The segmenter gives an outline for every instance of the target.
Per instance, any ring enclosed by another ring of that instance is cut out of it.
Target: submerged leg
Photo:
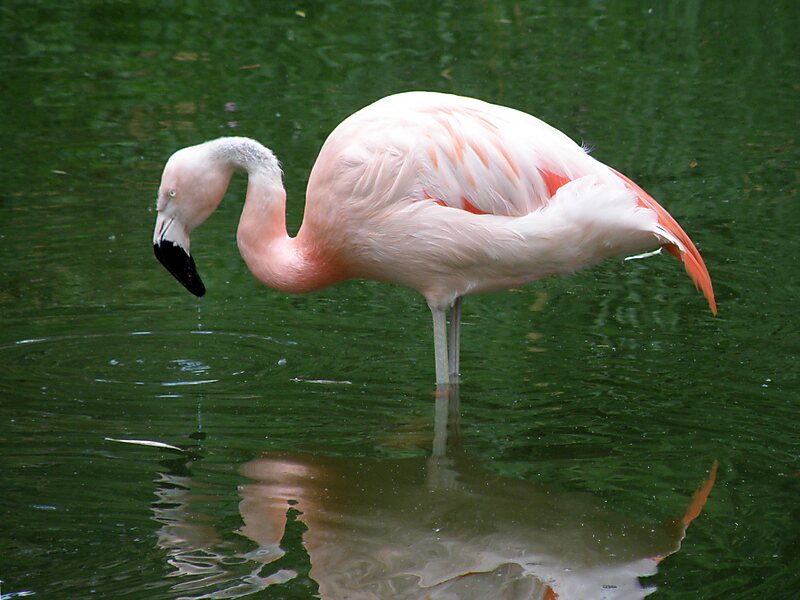
[[[458,383],[459,379],[460,364],[460,332],[461,312],[462,298],[458,297],[453,301],[451,312],[449,338],[449,371],[451,382]]]
[[[449,385],[449,370],[447,346],[446,316],[445,311],[439,308],[431,307],[433,322],[436,380],[437,386]]]
[[[432,457],[436,459],[446,458],[448,420],[449,404],[450,399],[449,394],[438,394],[435,400],[434,425],[434,435]]]
[[[437,394],[435,408],[433,451],[427,462],[427,480],[429,489],[442,491],[461,489],[458,474],[454,467],[454,456],[448,456],[448,450],[457,450],[459,442],[459,415],[458,386],[448,387],[447,393]]]
[[[437,394],[434,411],[434,433],[432,458],[446,458],[448,450],[460,444],[460,399],[458,386],[453,386],[444,394]]]

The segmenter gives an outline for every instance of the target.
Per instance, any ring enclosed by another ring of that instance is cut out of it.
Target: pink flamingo
[[[309,292],[348,278],[364,278],[404,285],[420,291],[433,315],[436,382],[442,386],[457,380],[459,372],[459,331],[462,298],[469,294],[506,289],[553,274],[568,274],[612,256],[634,254],[661,245],[680,260],[716,315],[716,306],[710,276],[693,242],[666,210],[630,179],[596,160],[561,132],[523,112],[474,99],[429,92],[410,92],[385,97],[345,119],[325,141],[309,177],[304,218],[296,237],[288,236],[285,224],[285,196],[280,165],[272,152],[254,140],[240,137],[225,137],[175,151],[165,166],[158,194],[154,246],[156,257],[191,292],[200,297],[206,292],[190,253],[190,233],[217,208],[236,169],[248,172],[248,189],[236,236],[241,255],[254,276],[270,287],[287,292]],[[446,316],[450,308],[449,352]]]

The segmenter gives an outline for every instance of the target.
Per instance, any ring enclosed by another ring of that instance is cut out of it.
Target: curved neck
[[[289,237],[286,230],[285,213],[286,196],[277,162],[275,166],[249,163],[233,163],[248,172],[248,186],[244,208],[240,218],[237,234],[237,242],[243,259],[254,276],[268,286],[281,291],[293,293],[308,292],[329,285],[346,277],[335,256],[326,246],[324,239],[316,239],[313,233],[304,225],[296,237]]]

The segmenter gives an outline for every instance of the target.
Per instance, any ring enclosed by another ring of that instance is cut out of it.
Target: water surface
[[[117,3],[11,3],[0,9],[3,192],[0,198],[0,453],[4,478],[0,506],[1,598],[206,598],[225,597],[306,598],[361,583],[378,597],[413,597],[420,581],[432,590],[485,598],[484,579],[456,577],[480,564],[506,582],[508,597],[543,597],[549,584],[564,598],[588,596],[565,582],[583,566],[639,565],[602,588],[606,597],[700,598],[791,597],[800,587],[798,496],[798,242],[799,10],[794,3],[556,3],[439,3],[436,8],[336,2],[252,7],[213,2],[191,7]],[[696,240],[712,274],[720,310],[714,319],[677,264],[665,256],[637,262],[611,261],[571,278],[544,280],[518,291],[467,299],[462,336],[463,386],[443,445],[434,394],[429,310],[414,292],[371,282],[349,282],[311,296],[287,296],[259,286],[241,261],[233,238],[246,182],[237,177],[218,213],[193,236],[193,251],[210,292],[200,301],[186,294],[151,256],[155,193],[164,160],[178,147],[225,134],[253,136],[272,148],[284,164],[290,230],[300,225],[307,174],[327,133],[346,115],[384,94],[411,89],[429,89],[476,96],[533,113],[591,147],[595,156],[631,176],[664,204]],[[706,489],[707,502],[686,528],[695,492]],[[154,440],[180,449],[121,443],[114,440]],[[524,569],[532,562],[555,570]]]

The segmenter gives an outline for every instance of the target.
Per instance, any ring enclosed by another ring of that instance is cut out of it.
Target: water
[[[0,446],[4,489],[0,497],[0,574],[2,598],[338,597],[349,587],[373,585],[378,597],[415,597],[407,587],[420,581],[441,593],[485,598],[492,578],[520,579],[524,563],[533,575],[506,590],[540,599],[550,583],[565,597],[598,597],[570,586],[592,565],[607,579],[600,595],[631,598],[654,586],[653,598],[791,598],[800,590],[798,551],[798,284],[798,18],[796,4],[698,3],[474,4],[443,2],[435,9],[337,2],[260,7],[217,2],[188,7],[117,3],[9,3],[0,9],[3,192],[0,196]],[[380,96],[405,89],[430,89],[477,96],[532,112],[592,147],[595,155],[634,178],[667,206],[700,245],[714,280],[721,313],[713,319],[675,262],[663,257],[632,263],[612,261],[568,279],[551,279],[512,293],[468,299],[465,304],[460,405],[450,407],[447,445],[442,444],[446,406],[434,400],[430,315],[414,292],[370,282],[349,282],[311,296],[287,296],[261,287],[248,274],[233,241],[245,180],[236,178],[218,213],[193,236],[193,249],[210,293],[199,301],[186,294],[154,260],[151,247],[155,192],[163,163],[173,149],[223,134],[249,135],[272,147],[285,166],[290,230],[300,224],[307,173],[326,134],[346,115]],[[708,491],[715,463],[719,467],[703,509],[682,534],[696,490]],[[178,450],[113,440],[143,440],[176,446]],[[633,565],[624,579],[611,576],[619,564]],[[456,577],[485,568],[494,576]]]

